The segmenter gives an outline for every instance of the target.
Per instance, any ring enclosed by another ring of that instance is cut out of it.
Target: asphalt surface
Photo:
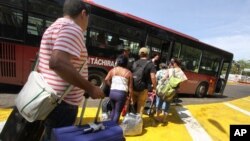
[[[239,98],[245,97],[250,95],[250,84],[232,83],[231,84],[227,85],[224,92],[224,95],[222,96],[219,95],[207,96],[203,98],[197,98],[193,95],[187,95],[183,94],[179,96],[181,101],[181,104],[184,105],[196,104],[213,103],[228,101]],[[21,87],[9,86],[3,86],[5,87],[0,87],[0,108],[6,108],[13,107],[15,104],[15,99],[17,95],[18,92],[20,91]],[[98,103],[98,100],[89,99],[88,102],[88,107],[96,107]]]
[[[126,136],[126,141],[163,141],[167,140],[182,141],[210,141],[215,140],[220,141],[229,140],[230,130],[230,125],[250,125],[250,103],[249,105],[250,97],[250,85],[233,84],[235,85],[227,85],[224,96],[211,96],[203,98],[196,98],[192,96],[180,96],[182,103],[177,105],[173,104],[170,108],[167,118],[167,123],[160,123],[154,120],[147,115],[143,115],[143,122],[144,126],[142,134],[135,136]],[[5,108],[0,108],[0,132],[6,121],[6,120],[10,113],[14,104],[14,100],[17,94],[6,94],[0,93],[0,107],[7,107]],[[97,110],[96,106],[98,101],[89,99],[88,106],[85,112],[83,121],[85,125],[87,123],[93,122]],[[78,116],[76,123],[78,123],[80,115],[79,111]],[[123,119],[122,117],[120,123]]]

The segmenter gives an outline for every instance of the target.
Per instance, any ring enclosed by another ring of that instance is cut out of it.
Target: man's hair
[[[74,18],[75,17],[83,11],[81,10],[85,10],[87,15],[88,14],[89,14],[90,11],[87,5],[81,0],[65,0],[65,2],[63,8],[63,15],[66,16],[64,15],[69,15],[69,16]]]
[[[128,63],[128,58],[123,55],[119,56],[118,55],[117,62],[117,66],[120,66],[126,68]]]

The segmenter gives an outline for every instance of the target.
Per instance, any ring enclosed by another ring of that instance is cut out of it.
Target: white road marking
[[[0,134],[2,130],[6,122],[7,121],[2,121],[4,122],[0,122]]]
[[[250,116],[250,112],[242,109],[234,105],[227,102],[224,103],[224,104],[231,108],[233,108],[233,109],[238,111],[249,116]]]
[[[250,102],[250,100],[246,98],[243,98],[243,100],[248,101]]]
[[[186,109],[182,107],[177,107],[175,108],[179,116],[185,124],[185,126],[189,133],[192,138],[193,141],[212,141],[211,137],[208,134],[202,127],[199,123],[192,115],[188,110],[189,109]]]

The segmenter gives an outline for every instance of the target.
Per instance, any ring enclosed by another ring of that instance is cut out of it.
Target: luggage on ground
[[[39,141],[43,133],[44,129],[43,121],[36,121],[31,123],[24,119],[20,113],[18,111],[16,107],[14,107],[14,108],[7,120],[0,135],[0,141]]]
[[[97,122],[101,106],[102,100],[100,101],[97,112],[94,122],[86,125],[81,125],[81,119],[83,118],[83,114],[85,110],[87,101],[86,97],[85,100],[80,118],[80,122],[78,126],[71,126],[59,128],[54,128],[52,132],[52,141],[124,141],[125,139],[123,135],[123,133],[122,128],[113,121]]]
[[[143,121],[141,115],[139,113],[135,113],[134,106],[132,105],[130,105],[130,111],[134,111],[132,112],[127,113],[122,122],[120,126],[121,126],[123,131],[124,135],[128,135],[131,136],[138,135],[142,134],[143,128]]]

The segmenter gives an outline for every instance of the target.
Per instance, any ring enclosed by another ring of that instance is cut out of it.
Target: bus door
[[[171,57],[169,53],[170,52],[170,48],[172,44],[173,43],[167,40],[164,40],[162,44],[161,55],[161,62],[166,63],[168,63],[168,60],[170,60],[170,56]]]
[[[154,56],[155,54],[159,54],[160,56],[160,60],[156,63],[158,63],[157,65],[162,62],[166,63],[167,59],[168,61],[169,55],[169,49],[171,42],[166,40],[158,39],[160,38],[154,37],[149,35],[147,38],[146,46],[150,49],[150,57]]]
[[[219,72],[217,73],[219,73],[218,76],[219,79],[217,80],[215,92],[218,93],[224,94],[223,93],[224,89],[226,85],[227,80],[230,72],[231,63],[230,61],[226,61],[222,60],[222,64]]]

